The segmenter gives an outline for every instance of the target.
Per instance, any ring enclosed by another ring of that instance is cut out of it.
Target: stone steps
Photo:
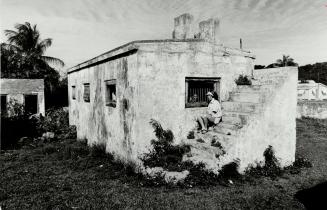
[[[221,124],[220,122],[217,126],[216,125],[213,129],[214,132],[219,133],[225,134],[228,135],[235,135],[237,132],[241,127],[240,125],[234,124],[229,124],[222,122]]]
[[[261,103],[263,101],[265,96],[259,91],[249,91],[247,92],[244,91],[240,92],[234,92],[230,93],[230,101],[239,102],[244,102]]]
[[[223,112],[227,111],[228,112],[236,112],[253,113],[260,113],[262,110],[262,104],[260,103],[241,102],[228,101],[224,101],[226,102],[222,102],[222,104]]]
[[[232,92],[259,92],[266,91],[268,89],[272,89],[276,87],[276,84],[258,84],[254,85],[238,85],[234,91]]]
[[[222,122],[225,123],[239,125],[245,125],[248,121],[251,115],[248,113],[237,112],[233,112],[225,111],[224,113],[223,111]]]
[[[269,75],[258,73],[252,80],[252,85],[239,85],[229,94],[230,96],[229,100],[221,103],[223,116],[222,117],[222,122],[204,134],[200,133],[195,133],[195,139],[186,142],[191,146],[191,152],[183,157],[183,159],[192,161],[196,163],[202,162],[206,164],[206,167],[214,169],[220,162],[229,161],[229,154],[233,154],[235,145],[241,143],[241,136],[243,132],[242,129],[247,129],[247,124],[251,122],[251,119],[263,112],[264,105],[279,85],[283,82],[285,82],[285,76],[276,72],[276,74]],[[210,142],[220,142],[215,145]]]

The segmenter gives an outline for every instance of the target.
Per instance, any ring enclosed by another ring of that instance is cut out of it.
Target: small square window
[[[85,102],[90,102],[90,84],[89,83],[85,83],[84,86],[84,91],[83,98]]]
[[[188,76],[185,80],[185,85],[186,89],[185,96],[185,106],[186,108],[199,107],[203,107],[208,106],[208,103],[206,94],[210,91],[214,91],[218,93],[219,93],[219,78],[188,78]]]
[[[72,86],[72,99],[75,100],[76,100],[76,86]]]
[[[116,99],[117,101],[116,92],[116,80],[107,80],[106,82],[105,80],[106,91],[105,95],[106,99],[106,105],[112,107],[116,107]]]

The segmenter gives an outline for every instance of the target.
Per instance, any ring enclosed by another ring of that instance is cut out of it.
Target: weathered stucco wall
[[[221,100],[227,100],[229,96],[229,92],[235,87],[235,79],[241,74],[251,75],[253,68],[253,59],[239,55],[229,56],[223,56],[222,48],[218,48],[205,42],[186,42],[184,43],[167,43],[143,44],[138,51],[138,69],[139,93],[138,98],[140,106],[137,112],[136,124],[138,125],[136,133],[138,142],[136,150],[141,154],[147,151],[150,140],[154,138],[153,130],[149,123],[150,119],[158,120],[164,128],[171,129],[175,136],[175,142],[179,143],[196,124],[195,117],[204,113],[207,108],[185,108],[185,77],[217,77],[221,78],[220,82]]]
[[[297,106],[297,118],[306,117],[316,118],[321,119],[327,119],[327,101],[298,101]]]
[[[77,134],[79,139],[88,139],[88,144],[105,144],[107,151],[113,154],[118,158],[124,161],[130,160],[131,150],[131,140],[133,136],[133,130],[135,115],[135,107],[138,107],[134,98],[137,87],[137,80],[135,76],[136,68],[136,55],[125,56],[105,63],[97,65],[69,74],[68,78],[69,94],[69,120],[71,125],[76,125],[77,129]],[[107,106],[105,100],[105,80],[116,79],[117,84],[116,89],[117,102],[116,107]],[[85,102],[83,98],[83,87],[84,83],[90,83],[90,102]],[[76,86],[76,100],[72,100],[72,86]]]
[[[263,78],[269,81],[275,82],[278,86],[271,86],[269,92],[273,94],[266,99],[261,113],[250,123],[250,127],[246,129],[243,138],[238,139],[239,143],[235,148],[243,161],[241,167],[245,168],[248,164],[252,164],[257,162],[264,161],[263,152],[267,149],[270,144],[273,147],[275,154],[282,166],[290,165],[295,160],[296,138],[296,115],[297,93],[298,69],[293,67],[286,67],[282,68],[277,68],[254,71],[254,78]]]
[[[42,113],[40,114],[45,115],[45,109],[44,88],[44,83],[43,79],[7,79],[1,78],[3,79],[0,79],[1,94],[6,95],[7,101],[9,103],[11,99],[12,100],[16,101],[17,103],[24,104],[24,95],[37,95],[37,113]]]

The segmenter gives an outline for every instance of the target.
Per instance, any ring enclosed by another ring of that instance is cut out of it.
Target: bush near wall
[[[19,147],[18,142],[20,138],[25,137],[34,138],[42,136],[43,133],[49,132],[53,132],[57,139],[76,139],[76,130],[74,126],[69,126],[68,113],[64,108],[54,109],[47,110],[46,117],[33,115],[28,115],[23,112],[17,115],[8,116],[4,115],[1,116],[1,149],[14,149]]]

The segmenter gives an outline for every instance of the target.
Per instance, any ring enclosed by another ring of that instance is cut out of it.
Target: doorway
[[[36,114],[38,110],[38,104],[37,95],[24,95],[24,100],[25,102],[24,107],[25,113],[32,114]]]

